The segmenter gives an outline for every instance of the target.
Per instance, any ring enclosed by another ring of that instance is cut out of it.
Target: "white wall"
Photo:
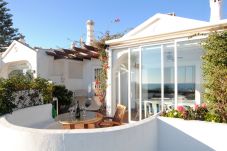
[[[46,53],[46,50],[40,49],[38,49],[37,60],[37,70],[38,76],[48,79],[52,75],[53,71],[53,66],[54,58],[50,56],[49,57]]]
[[[44,123],[48,121],[52,121],[53,123],[52,112],[52,105],[50,104],[45,104],[47,105],[42,105],[31,107],[26,108],[14,111],[12,114],[8,114],[5,116],[7,121],[14,125],[16,125],[26,127],[32,127],[37,124],[40,124],[44,122]]]
[[[2,55],[2,66],[0,67],[5,67],[3,66],[13,62],[23,61],[28,62],[31,66],[31,70],[34,70],[35,72],[34,76],[35,75],[36,77],[37,69],[37,51],[20,43],[16,41],[14,41],[7,50]],[[8,72],[7,68],[2,68],[4,71],[3,70],[1,74],[3,74],[5,78],[8,78],[4,75],[8,74]]]
[[[166,118],[162,117],[158,117],[158,150],[161,151],[215,151],[213,150],[220,151],[226,151],[227,149],[226,141],[227,131],[227,124],[220,124],[208,122],[198,121],[188,121],[181,119]]]
[[[63,59],[54,60],[54,58],[50,56],[46,55],[45,50],[40,49],[38,52],[38,74],[39,76],[47,79],[52,81],[57,84],[65,85],[68,89],[73,91],[75,90],[79,90],[84,89],[88,92],[88,87],[93,85],[94,80],[93,78],[94,74],[94,68],[96,67],[100,67],[100,62],[98,59],[94,59],[88,60],[84,59],[83,61],[79,61]]]
[[[49,150],[54,151],[129,151],[203,151],[211,151],[215,150],[220,151],[226,151],[227,149],[226,143],[227,129],[227,124],[221,124],[199,121],[187,121],[180,119],[167,118],[154,116],[141,121],[117,127],[108,128],[92,129],[59,130],[49,129],[36,129],[18,126],[19,125],[33,125],[31,121],[37,124],[50,119],[49,114],[51,110],[51,105],[41,105],[43,106],[38,106],[20,110],[10,115],[0,117],[0,150],[7,151],[45,151]]]
[[[88,87],[94,88],[93,87],[95,83],[93,82],[95,82],[94,79],[95,81],[94,76],[94,69],[97,68],[101,68],[101,64],[99,60],[97,59],[94,59],[90,60],[84,60],[83,63],[84,63],[83,66],[83,83],[84,89],[88,90]]]
[[[71,130],[56,130],[34,129],[23,127],[19,127],[8,122],[6,117],[0,117],[0,140],[1,144],[0,146],[0,150],[7,151],[67,151],[127,151],[156,151],[157,145],[157,130],[157,120],[154,118],[150,118],[143,121],[128,125],[118,127],[97,129]],[[18,116],[14,114],[12,119],[14,124],[18,123],[22,124],[17,120]],[[29,116],[31,117],[26,116],[26,120],[29,124],[33,119],[35,117]],[[21,112],[34,111],[38,108],[34,107],[29,110],[22,110]],[[40,110],[42,108],[46,111],[45,106],[41,106]],[[40,114],[35,116],[42,116],[40,112]],[[20,112],[16,112],[21,115]]]

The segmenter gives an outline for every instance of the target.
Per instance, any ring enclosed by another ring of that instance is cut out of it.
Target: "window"
[[[102,77],[100,77],[102,70],[101,68],[95,68],[94,71],[94,80],[96,81],[100,81],[100,78]],[[100,88],[100,85],[97,83],[95,83],[95,89],[98,88]]]

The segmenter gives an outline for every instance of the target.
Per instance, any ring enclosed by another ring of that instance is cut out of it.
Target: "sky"
[[[121,33],[135,27],[143,22],[157,13],[168,13],[175,12],[177,16],[200,20],[209,21],[210,11],[209,0],[111,0],[113,1],[107,0],[4,0],[9,3],[7,6],[10,10],[10,12],[13,16],[14,27],[19,29],[19,32],[23,34],[27,43],[32,46],[37,46],[45,48],[69,48],[71,43],[75,40],[78,41],[81,37],[86,41],[86,20],[91,19],[95,22],[95,35],[96,37],[100,36],[107,31],[110,31],[112,34],[117,33]],[[227,19],[227,1],[223,1],[223,18]],[[120,22],[114,22],[114,20],[119,18]]]

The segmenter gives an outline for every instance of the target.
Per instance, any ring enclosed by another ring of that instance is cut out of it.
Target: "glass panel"
[[[143,118],[145,118],[160,111],[161,97],[161,47],[159,46],[153,46],[149,47],[144,47],[142,50],[142,104]]]
[[[113,100],[112,104],[113,108],[113,113],[115,113],[117,104],[121,104],[126,106],[126,113],[127,115],[128,105],[128,49],[124,50],[113,50],[113,63],[114,61],[113,68],[113,73],[112,71],[113,77]],[[125,119],[125,121],[126,123],[128,119]]]
[[[174,74],[174,44],[167,44],[163,46],[163,50],[164,70],[164,110],[170,109],[174,107]]]
[[[139,49],[131,49],[131,80],[131,120],[134,121],[138,121],[139,119],[140,113],[139,108],[140,110],[139,95],[139,65],[140,61],[139,54]]]
[[[178,63],[178,96],[177,101],[178,99],[178,105],[188,106],[192,106],[196,103],[200,103],[201,85],[201,62],[202,50],[200,45],[200,41],[196,40],[189,40],[191,41],[186,41],[177,43]]]

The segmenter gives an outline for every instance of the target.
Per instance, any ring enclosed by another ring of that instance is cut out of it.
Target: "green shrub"
[[[0,115],[7,114],[5,113],[10,113],[16,108],[23,108],[29,106],[40,105],[38,104],[44,103],[48,103],[52,101],[52,84],[49,83],[46,79],[40,78],[33,79],[31,76],[19,74],[14,74],[16,75],[12,75],[9,79],[0,79]],[[23,95],[19,97],[19,102],[16,103],[15,101],[18,92],[26,92],[21,94]],[[41,94],[43,98],[43,102],[40,99],[39,101],[33,99],[39,97],[39,94]],[[31,97],[30,98],[30,102],[28,102],[24,103],[27,96]],[[17,105],[21,104],[20,105],[20,106]]]
[[[177,118],[183,118],[183,114],[180,112],[176,110],[173,109],[162,113],[162,116],[166,117]]]
[[[205,53],[203,57],[203,75],[205,83],[204,85],[205,91],[203,95],[204,99],[212,113],[219,116],[221,122],[227,122],[227,31],[223,31],[225,32],[217,32],[210,34],[208,38],[202,43],[203,48],[205,49]]]
[[[72,102],[72,100],[73,92],[67,89],[66,89],[64,85],[55,85],[53,88],[53,97],[57,97],[58,99],[59,113],[61,113],[66,112],[69,106]]]
[[[211,122],[216,122],[220,123],[221,121],[221,117],[219,115],[212,113],[207,113],[205,117],[205,120]]]

